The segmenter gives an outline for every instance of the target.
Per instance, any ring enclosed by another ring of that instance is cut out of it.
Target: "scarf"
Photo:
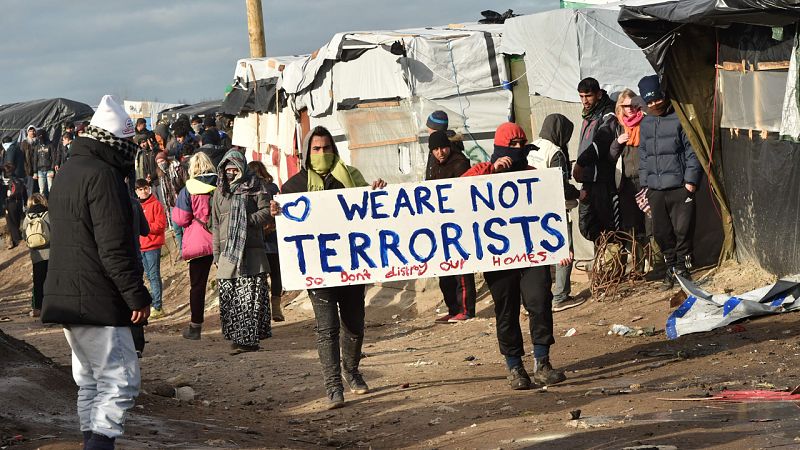
[[[93,125],[88,125],[85,130],[83,136],[100,142],[107,145],[122,155],[125,162],[133,165],[136,153],[138,151],[139,147],[130,140],[128,139],[116,137],[111,133],[104,129]]]
[[[626,145],[631,146],[638,147],[640,142],[640,127],[639,125],[644,116],[643,112],[640,109],[637,114],[631,117],[624,116],[624,114],[618,117],[619,121],[622,125],[625,131],[629,136],[628,140]]]
[[[221,255],[241,271],[244,261],[244,253],[247,236],[247,203],[248,197],[267,192],[259,178],[254,176],[247,168],[244,156],[239,151],[231,150],[225,156],[218,166],[219,171],[217,185],[224,192],[228,191],[231,195],[231,203],[226,243]],[[232,162],[239,169],[240,175],[230,183],[225,176],[225,167]]]
[[[507,171],[514,171],[525,170],[528,166],[527,156],[531,149],[531,146],[525,146],[521,148],[511,147],[505,147],[494,145],[494,151],[491,157],[491,163],[494,164],[499,159],[503,157],[509,157],[512,161],[512,165]]]
[[[329,173],[346,188],[366,186],[367,184],[363,177],[358,171],[352,170],[342,162],[342,160],[337,156]],[[324,181],[323,177],[312,169],[310,167],[307,171],[308,175],[307,191],[311,192],[324,190]]]

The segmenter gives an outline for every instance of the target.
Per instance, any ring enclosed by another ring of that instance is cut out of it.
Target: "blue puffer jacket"
[[[665,115],[661,116],[649,115],[642,120],[640,130],[640,142],[639,149],[640,165],[639,169],[641,186],[654,190],[665,190],[681,187],[688,183],[697,186],[700,180],[702,172],[702,168],[674,110],[670,107]]]

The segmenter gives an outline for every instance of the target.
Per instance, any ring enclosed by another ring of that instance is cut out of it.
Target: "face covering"
[[[332,167],[336,157],[336,155],[332,153],[324,153],[320,154],[314,154],[310,155],[310,162],[312,170],[316,172],[321,174],[328,173]]]
[[[494,147],[494,151],[491,157],[492,164],[502,157],[509,157],[512,161],[511,171],[519,170],[523,170],[528,167],[527,156],[530,151],[531,151],[532,147],[528,145],[521,148],[516,148],[496,146]]]
[[[238,174],[238,173],[229,172],[225,172],[225,175],[228,181],[231,182],[232,182],[237,178]]]
[[[192,128],[196,134],[200,134],[202,130],[202,125],[198,124],[194,125],[192,125]]]

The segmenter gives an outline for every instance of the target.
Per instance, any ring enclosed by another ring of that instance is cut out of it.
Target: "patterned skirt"
[[[236,344],[248,346],[258,346],[259,340],[271,337],[271,317],[269,299],[269,291],[266,274],[262,273],[254,276],[244,276],[233,279],[222,279],[218,281],[220,297],[219,303],[222,332],[225,339],[231,340]]]

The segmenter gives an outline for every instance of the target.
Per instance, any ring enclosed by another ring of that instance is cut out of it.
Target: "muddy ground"
[[[568,381],[545,390],[513,391],[508,388],[503,360],[497,348],[491,302],[481,282],[478,318],[456,325],[433,325],[441,299],[437,288],[422,290],[421,286],[370,287],[363,372],[373,391],[361,397],[346,393],[347,407],[328,412],[315,346],[312,311],[302,293],[286,307],[287,321],[273,326],[274,337],[265,341],[260,352],[233,356],[220,334],[218,313],[211,300],[202,341],[185,341],[179,334],[188,321],[186,265],[162,260],[168,315],[147,327],[148,343],[142,363],[143,389],[118,448],[311,448],[321,446],[348,448],[620,448],[658,445],[679,448],[800,448],[800,410],[795,403],[718,404],[707,401],[672,401],[667,399],[694,397],[727,389],[781,388],[800,385],[800,315],[792,313],[743,322],[741,327],[730,327],[668,341],[663,330],[669,310],[669,296],[648,283],[622,288],[618,299],[590,300],[583,306],[555,314],[557,341],[551,352],[555,365],[567,370]],[[70,352],[61,330],[28,317],[31,263],[25,249],[0,252],[0,321],[1,331],[27,344],[0,336],[0,426],[0,447],[67,449],[81,448],[73,405],[76,391],[69,372]],[[742,292],[771,281],[768,276],[753,268],[728,264],[716,270],[704,288]],[[197,396],[190,402],[156,395],[168,378],[174,384],[191,386]],[[642,327],[655,326],[655,336],[619,337],[606,334],[615,323]],[[585,288],[585,277],[576,276],[575,291]],[[580,409],[580,420],[571,420],[570,412]],[[577,330],[572,337],[562,337],[571,327]]]

